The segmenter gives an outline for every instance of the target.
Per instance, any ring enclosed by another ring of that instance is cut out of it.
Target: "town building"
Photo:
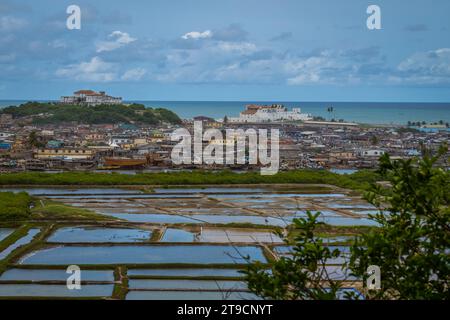
[[[43,160],[48,159],[81,160],[89,160],[94,158],[95,154],[95,150],[88,149],[70,148],[61,148],[57,149],[51,148],[46,148],[44,149],[38,149],[35,154],[35,158]]]

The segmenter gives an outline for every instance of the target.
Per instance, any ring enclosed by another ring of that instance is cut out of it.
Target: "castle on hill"
[[[81,90],[74,92],[74,96],[62,96],[59,103],[64,104],[87,105],[92,106],[104,104],[122,104],[122,97],[114,97],[107,95],[104,91],[96,92],[92,90]]]
[[[240,123],[248,123],[271,122],[286,121],[311,120],[312,118],[310,114],[301,113],[301,108],[293,108],[291,112],[284,106],[280,104],[264,105],[256,105],[252,104],[246,106],[246,110],[242,111],[239,117],[233,117],[228,119],[229,122]]]

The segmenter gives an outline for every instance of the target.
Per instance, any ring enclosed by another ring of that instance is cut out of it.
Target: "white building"
[[[104,91],[96,92],[92,90],[80,90],[75,92],[73,96],[62,96],[59,103],[66,104],[82,104],[89,105],[112,104],[122,104],[122,97],[114,97],[107,95]]]
[[[385,151],[377,149],[372,149],[370,150],[362,150],[360,154],[364,157],[378,157],[384,154],[385,152]]]
[[[239,117],[232,117],[228,119],[229,122],[236,123],[243,123],[248,122],[252,123],[265,122],[290,121],[296,121],[301,120],[303,121],[312,119],[311,115],[301,113],[301,108],[293,108],[291,112],[285,107],[283,105],[275,104],[269,106],[265,105],[252,105],[246,105],[246,110],[241,112]]]

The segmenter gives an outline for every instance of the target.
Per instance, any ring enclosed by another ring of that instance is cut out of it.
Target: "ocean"
[[[364,102],[308,102],[254,101],[127,101],[128,103],[132,102],[141,103],[148,107],[163,107],[173,111],[178,114],[181,118],[188,119],[201,115],[217,119],[226,116],[238,116],[240,112],[244,110],[246,105],[251,103],[264,104],[271,104],[275,103],[284,105],[290,109],[294,107],[300,107],[303,113],[308,113],[314,116],[320,116],[328,120],[332,118],[344,120],[350,122],[374,124],[399,124],[404,125],[409,121],[418,122],[416,121],[437,122],[441,120],[445,123],[450,121],[450,103],[386,103]],[[27,101],[13,100],[0,100],[0,108],[11,105],[18,105]],[[334,108],[333,114],[327,113],[327,108],[331,106]]]

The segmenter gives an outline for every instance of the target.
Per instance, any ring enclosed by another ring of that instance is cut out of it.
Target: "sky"
[[[0,0],[0,99],[40,100],[57,99],[62,95],[69,95],[79,89],[103,90],[114,96],[121,96],[126,100],[289,101],[450,102],[450,1],[446,0],[307,0],[129,0],[125,1],[109,0],[41,0],[37,1]],[[69,16],[66,12],[68,5],[78,5],[81,11],[81,30],[69,30],[65,22]],[[377,5],[381,12],[381,30],[369,30],[366,22],[369,16],[367,9],[369,5]]]

